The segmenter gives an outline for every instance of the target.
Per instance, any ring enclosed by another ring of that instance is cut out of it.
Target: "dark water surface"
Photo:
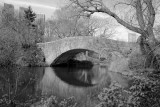
[[[107,67],[101,67],[98,65],[94,65],[91,69],[75,68],[69,68],[57,67],[53,68],[49,67],[34,67],[28,68],[30,67],[16,68],[18,67],[12,68],[0,68],[0,107],[6,107],[10,102],[11,101],[19,105],[30,104],[32,104],[40,100],[42,97],[54,95],[61,98],[67,98],[73,96],[74,96],[79,103],[83,103],[84,107],[87,100],[87,96],[97,89],[101,89],[100,90],[104,87],[108,87],[113,81],[117,81],[118,82],[124,87],[128,87],[128,79],[117,73],[107,71]]]

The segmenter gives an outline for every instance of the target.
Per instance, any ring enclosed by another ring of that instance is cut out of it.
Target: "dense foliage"
[[[149,74],[148,77],[143,79],[143,80],[139,78],[134,79],[132,86],[128,89],[124,89],[120,86],[118,85],[114,85],[109,88],[104,88],[103,90],[98,96],[100,103],[95,107],[159,107],[160,105],[160,81],[156,79],[160,78],[159,77],[159,75],[155,74]],[[149,76],[153,75],[152,76],[152,77]]]
[[[159,107],[160,105],[160,82],[158,78],[159,78],[159,75],[155,74],[153,74],[149,75],[153,77],[146,78],[143,80],[136,79],[134,82],[132,87],[130,88],[131,92],[131,99],[132,103],[134,106],[135,107]]]
[[[3,11],[1,14],[2,16],[0,20],[1,20],[0,27],[0,66],[19,65],[25,66],[32,65],[37,65],[38,61],[41,61],[38,59],[43,59],[42,51],[37,48],[36,45],[37,42],[42,42],[42,37],[43,35],[39,33],[39,29],[35,27],[37,26],[36,23],[33,24],[34,20],[35,22],[36,15],[32,10],[31,7],[27,7],[29,8],[24,12],[24,17],[19,17],[14,14],[12,10],[11,12],[10,9],[3,8],[2,11]],[[41,55],[37,54],[40,53]],[[33,52],[30,51],[32,50]],[[24,61],[25,60],[27,61]]]

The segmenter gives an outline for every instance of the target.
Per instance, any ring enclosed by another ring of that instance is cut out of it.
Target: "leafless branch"
[[[136,12],[138,23],[141,29],[144,30],[145,26],[145,24],[143,16],[142,7],[141,0],[137,0],[136,3]]]
[[[139,28],[131,25],[127,23],[119,17],[117,16],[118,15],[108,9],[102,2],[102,7],[100,8],[91,9],[84,6],[80,3],[79,4],[79,0],[73,0],[75,4],[76,4],[82,8],[84,12],[85,11],[90,12],[92,14],[96,12],[100,12],[105,13],[116,19],[118,23],[119,23],[129,29],[138,33],[143,33],[143,31]]]
[[[114,7],[115,8],[119,5],[126,5],[131,6],[135,8],[137,7],[135,5],[131,3],[119,2],[115,4]]]
[[[148,26],[147,24],[148,28],[149,26],[153,27],[155,19],[155,12],[154,8],[152,4],[152,0],[144,0],[144,1],[146,4],[148,8],[149,16]]]

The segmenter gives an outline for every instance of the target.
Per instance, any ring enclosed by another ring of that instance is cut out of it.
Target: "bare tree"
[[[155,37],[153,30],[153,28],[155,21],[156,9],[159,7],[156,7],[159,2],[158,0],[124,0],[121,2],[116,3],[114,6],[119,5],[125,5],[129,6],[132,10],[132,12],[130,12],[130,15],[132,15],[130,22],[128,22],[123,19],[114,12],[110,10],[108,6],[106,6],[103,0],[70,0],[73,4],[77,6],[77,8],[81,8],[83,12],[87,12],[90,15],[96,12],[100,12],[108,15],[114,18],[118,23],[122,25],[128,29],[137,33],[141,34],[140,39],[140,45],[142,53],[146,55],[146,54],[150,53],[150,58],[149,56],[148,60],[151,60],[155,54],[154,53],[152,50],[157,46],[158,42]],[[134,19],[136,20],[134,20],[137,24],[130,23]]]
[[[87,28],[88,26],[88,19],[83,17],[78,14],[79,13],[77,9],[74,9],[74,7],[70,7],[66,6],[64,7],[63,7],[59,10],[56,11],[54,15],[56,16],[55,18],[49,21],[50,23],[50,29],[51,31],[49,32],[55,33],[53,34],[57,36],[55,37],[63,38],[63,37],[80,36],[88,36],[92,34],[89,32]]]
[[[80,9],[78,9],[74,6],[65,6],[55,12],[54,17],[46,23],[46,34],[50,35],[50,37],[54,36],[55,40],[58,36],[58,38],[70,37],[77,36],[93,36],[96,30],[101,29],[99,28],[105,27],[107,28],[106,25],[110,26],[109,23],[109,21],[103,19],[99,19],[94,17],[90,18],[91,17],[86,17],[85,14],[82,13]],[[105,29],[105,34],[107,30],[109,29]]]
[[[100,37],[104,37],[108,38],[113,37],[116,32],[114,28],[116,26],[111,23],[114,21],[110,18],[104,18],[106,19],[102,18],[92,17],[93,18],[90,18],[88,27],[90,27],[88,28],[94,31],[92,32],[96,35],[99,35]],[[98,34],[95,33],[98,32]]]
[[[5,66],[11,64],[15,62],[15,56],[18,46],[19,46],[18,35],[12,28],[12,27],[14,24],[14,18],[15,20],[13,12],[9,11],[11,10],[9,9],[10,10],[4,9],[2,7],[0,21],[1,19],[0,28],[0,60],[1,58],[0,64],[1,66]]]

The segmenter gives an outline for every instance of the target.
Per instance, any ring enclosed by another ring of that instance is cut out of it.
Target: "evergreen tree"
[[[25,12],[24,18],[29,22],[29,25],[32,25],[32,22],[34,22],[36,17],[36,14],[33,12],[31,7],[29,6],[27,10],[23,12]]]

